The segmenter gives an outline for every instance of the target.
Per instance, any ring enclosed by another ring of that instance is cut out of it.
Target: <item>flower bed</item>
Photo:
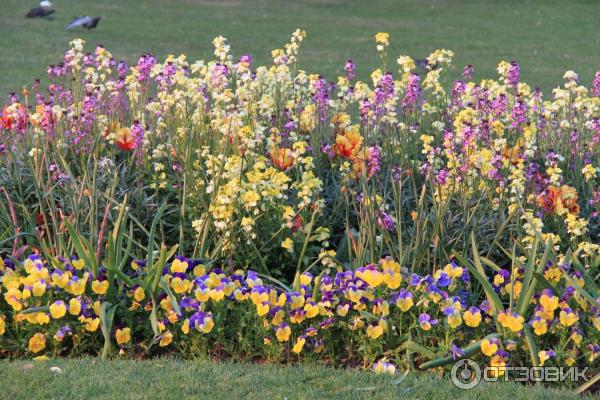
[[[382,67],[371,74],[372,85],[356,80],[356,66],[349,59],[336,82],[300,70],[297,58],[305,33],[297,30],[284,48],[272,51],[273,65],[254,67],[248,54],[234,62],[225,38],[215,38],[215,61],[189,63],[184,56],[169,56],[162,65],[151,55],[143,55],[133,67],[117,61],[100,45],[93,54],[84,53],[82,40],[73,41],[62,62],[47,69],[50,83],[45,92],[38,81],[2,109],[0,139],[2,194],[5,200],[0,207],[1,249],[6,255],[0,266],[0,354],[6,357],[121,353],[132,358],[172,352],[184,357],[208,356],[283,362],[306,358],[337,365],[360,365],[381,372],[395,371],[396,366],[425,369],[443,367],[462,357],[481,357],[501,375],[507,365],[589,365],[597,362],[600,319],[597,279],[600,262],[597,173],[600,136],[600,73],[590,89],[580,86],[575,72],[566,72],[564,87],[555,89],[552,101],[519,80],[519,64],[501,62],[499,80],[470,81],[472,66],[465,67],[461,79],[450,82],[452,52],[438,49],[423,61],[400,55],[396,79],[388,70],[388,34],[378,33],[375,38]]]

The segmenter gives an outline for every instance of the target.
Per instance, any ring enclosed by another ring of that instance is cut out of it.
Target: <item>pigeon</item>
[[[76,28],[81,27],[85,28],[89,30],[95,28],[98,24],[101,18],[101,17],[80,16],[75,18],[66,26],[65,30],[70,30]]]
[[[433,71],[431,70],[435,70],[439,67],[435,64],[431,64],[427,59],[415,59],[414,61],[416,67],[424,72]]]
[[[32,8],[26,15],[27,18],[47,17],[54,13],[56,11],[52,8],[52,4],[51,2],[47,0],[42,0],[44,1],[40,1],[39,6]]]

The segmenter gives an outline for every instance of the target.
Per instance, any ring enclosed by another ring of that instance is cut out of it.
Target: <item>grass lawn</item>
[[[365,79],[379,61],[374,48],[373,34],[381,30],[391,33],[390,57],[394,70],[396,57],[402,53],[421,59],[438,47],[455,50],[456,75],[467,62],[475,66],[477,78],[496,76],[495,68],[500,60],[517,60],[521,63],[523,79],[547,91],[561,81],[564,70],[573,69],[579,71],[582,82],[589,84],[600,65],[600,31],[597,16],[600,12],[600,2],[586,1],[481,1],[397,0],[301,0],[289,1],[219,0],[136,0],[119,1],[98,0],[55,0],[55,20],[30,20],[23,16],[36,1],[3,0],[0,16],[0,92],[4,94],[12,90],[20,91],[21,87],[44,74],[46,65],[58,61],[69,40],[79,37],[85,37],[92,51],[95,44],[102,43],[117,57],[134,61],[141,52],[151,52],[161,57],[171,53],[186,53],[192,59],[212,57],[211,39],[220,34],[229,38],[235,56],[250,52],[260,64],[268,61],[271,49],[282,46],[296,26],[304,28],[309,34],[301,60],[301,67],[309,71],[321,73],[332,79],[342,72],[345,59],[351,57],[357,62],[359,78]],[[64,27],[74,15],[99,15],[104,17],[97,30],[64,32]]]
[[[310,366],[283,367],[279,366],[197,362],[164,359],[147,361],[105,361],[85,360],[54,360],[43,362],[22,361],[18,362],[0,361],[0,397],[8,399],[89,399],[190,399],[207,398],[236,399],[241,398],[264,399],[317,399],[340,398],[365,399],[463,399],[476,398],[480,400],[522,399],[561,399],[578,398],[568,392],[529,386],[513,383],[481,384],[474,389],[467,391],[454,387],[449,379],[442,379],[430,373],[410,374],[398,384],[393,384],[394,378],[368,372],[342,371],[324,367]],[[57,365],[63,371],[57,374],[49,369]]]

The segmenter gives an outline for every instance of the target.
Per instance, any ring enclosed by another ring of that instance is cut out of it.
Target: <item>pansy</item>
[[[436,319],[432,319],[430,315],[426,313],[421,313],[418,319],[418,321],[420,326],[423,330],[428,331],[434,326],[438,324],[438,320]]]
[[[82,305],[80,299],[78,298],[73,298],[69,300],[69,305],[68,309],[70,314],[76,316],[80,314],[82,309]]]
[[[548,329],[548,323],[547,323],[546,319],[536,316],[530,323],[530,324],[534,329],[534,333],[539,336],[544,334],[547,333]]]
[[[85,291],[86,284],[89,274],[86,272],[82,278],[78,278],[77,276],[73,276],[69,282],[67,286],[69,292],[73,295],[78,296],[82,295]]]
[[[291,329],[289,325],[285,323],[284,323],[280,325],[275,329],[276,336],[279,342],[284,342],[288,341],[291,334]]]
[[[485,339],[481,341],[480,346],[481,350],[483,354],[489,357],[493,356],[499,349],[499,343],[497,339],[493,338],[491,339]]]
[[[292,349],[293,352],[297,354],[298,354],[302,351],[304,346],[306,342],[306,338],[302,336],[298,338]]]
[[[539,301],[541,306],[546,310],[551,312],[555,310],[559,305],[559,301],[558,297],[554,296],[553,297],[552,290],[550,289],[545,289],[540,297]]]
[[[356,274],[357,277],[365,281],[370,287],[374,288],[382,284],[384,280],[383,273],[378,269],[376,265],[369,265],[369,266],[362,268],[357,269]]]
[[[547,360],[549,360],[551,358],[556,356],[556,353],[552,350],[542,350],[538,352],[539,364],[541,366],[543,366]]]
[[[212,330],[214,326],[214,322],[211,313],[207,313],[202,311],[197,311],[189,320],[189,324],[199,331],[204,333],[208,333]]]
[[[130,342],[131,340],[131,330],[128,326],[124,328],[120,328],[115,331],[115,337],[117,344],[121,346],[126,344]]]
[[[169,331],[167,331],[162,334],[160,339],[159,344],[160,347],[165,347],[172,343],[173,338],[173,334]]]
[[[471,307],[463,313],[463,321],[464,319],[466,325],[473,328],[479,326],[482,320],[482,318],[480,310],[476,307]]]
[[[170,282],[170,286],[173,288],[174,292],[178,294],[187,293],[191,290],[192,286],[192,282],[190,280],[186,279],[186,275],[180,276],[178,272],[177,275],[172,278]]]
[[[559,318],[560,324],[566,327],[572,326],[572,325],[576,323],[579,319],[578,315],[574,312],[568,307],[567,307],[560,311]]]
[[[488,370],[491,375],[492,376],[497,377],[502,376],[505,374],[506,370],[506,363],[505,359],[501,356],[500,355],[496,355],[491,358],[490,365],[488,368]]]
[[[373,371],[377,374],[389,374],[393,375],[396,371],[396,367],[392,364],[384,359],[382,359],[373,364]]]
[[[53,303],[49,306],[49,310],[51,315],[53,319],[59,319],[65,316],[67,311],[67,309],[66,305],[64,301],[58,300]]]
[[[144,289],[140,286],[138,286],[134,289],[133,294],[134,300],[137,302],[142,302],[145,298],[145,293]]]
[[[62,341],[67,335],[71,335],[72,333],[72,329],[70,326],[66,325],[58,329],[54,336],[54,339],[58,342],[62,342]]]
[[[82,316],[79,317],[79,321],[83,323],[84,325],[84,329],[89,332],[96,332],[100,324],[100,318],[96,317],[86,317],[82,315]]]
[[[452,343],[450,351],[454,360],[461,358],[465,356],[465,354],[464,350]]]
[[[36,333],[30,338],[28,347],[30,352],[34,353],[38,353],[45,349],[46,347],[46,338],[44,334],[42,333]]]
[[[313,318],[319,314],[319,308],[316,303],[312,302],[307,302],[304,306],[304,310],[306,313],[306,318]]]
[[[414,305],[413,298],[414,297],[412,293],[403,289],[397,294],[395,304],[401,311],[406,312]]]
[[[515,313],[499,312],[497,318],[500,323],[503,327],[508,329],[515,333],[519,332],[523,329],[524,319],[522,316]]]
[[[94,280],[91,284],[92,291],[97,294],[102,295],[106,294],[107,291],[109,287],[109,283],[108,280],[101,280],[103,281],[98,280]]]

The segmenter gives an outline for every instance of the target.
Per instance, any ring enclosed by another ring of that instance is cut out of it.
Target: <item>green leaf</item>
[[[492,313],[495,317],[501,309],[503,311],[503,306],[501,301],[497,294],[489,282],[486,276],[481,263],[473,234],[471,234],[471,238],[472,246],[473,256],[475,267],[474,267],[467,263],[467,267],[470,273],[474,275],[483,288],[491,308]]]
[[[413,341],[409,340],[405,342],[400,346],[401,351],[402,350],[407,350],[413,353],[418,353],[430,359],[433,359],[437,357],[437,354],[433,351]]]
[[[535,273],[542,273],[548,259],[552,243],[550,240],[546,243],[545,251],[535,271],[534,272],[535,264],[535,254],[537,246],[535,241],[532,251],[530,255],[529,261],[526,266],[527,269],[521,292],[519,296],[516,309],[519,315],[526,317],[527,311],[530,305],[535,291],[537,280],[533,279]]]
[[[181,310],[176,298],[173,294],[168,285],[164,277],[161,277],[161,288],[164,290],[171,302],[173,309],[177,315],[182,315]]]
[[[470,345],[463,349],[465,355],[456,359],[452,356],[449,356],[441,358],[424,363],[419,366],[419,369],[425,370],[442,366],[452,363],[460,359],[467,358],[475,354],[480,351],[481,343],[484,340],[498,337],[500,335],[498,333],[494,333],[486,336],[480,340]]]
[[[42,307],[37,307],[29,308],[20,312],[24,315],[28,314],[32,314],[40,312],[49,312],[49,306],[40,306]]]
[[[101,305],[99,318],[100,318],[102,334],[103,334],[105,342],[102,354],[102,359],[106,359],[112,351],[112,331],[114,315],[119,304],[114,304],[105,301]]]
[[[599,373],[595,375],[595,376],[585,383],[577,388],[574,392],[576,395],[580,395],[595,384],[600,381],[600,373]]]
[[[524,324],[524,331],[527,344],[529,349],[530,355],[530,359],[532,363],[532,366],[539,366],[540,364],[538,354],[538,348],[534,338],[528,326]]]

